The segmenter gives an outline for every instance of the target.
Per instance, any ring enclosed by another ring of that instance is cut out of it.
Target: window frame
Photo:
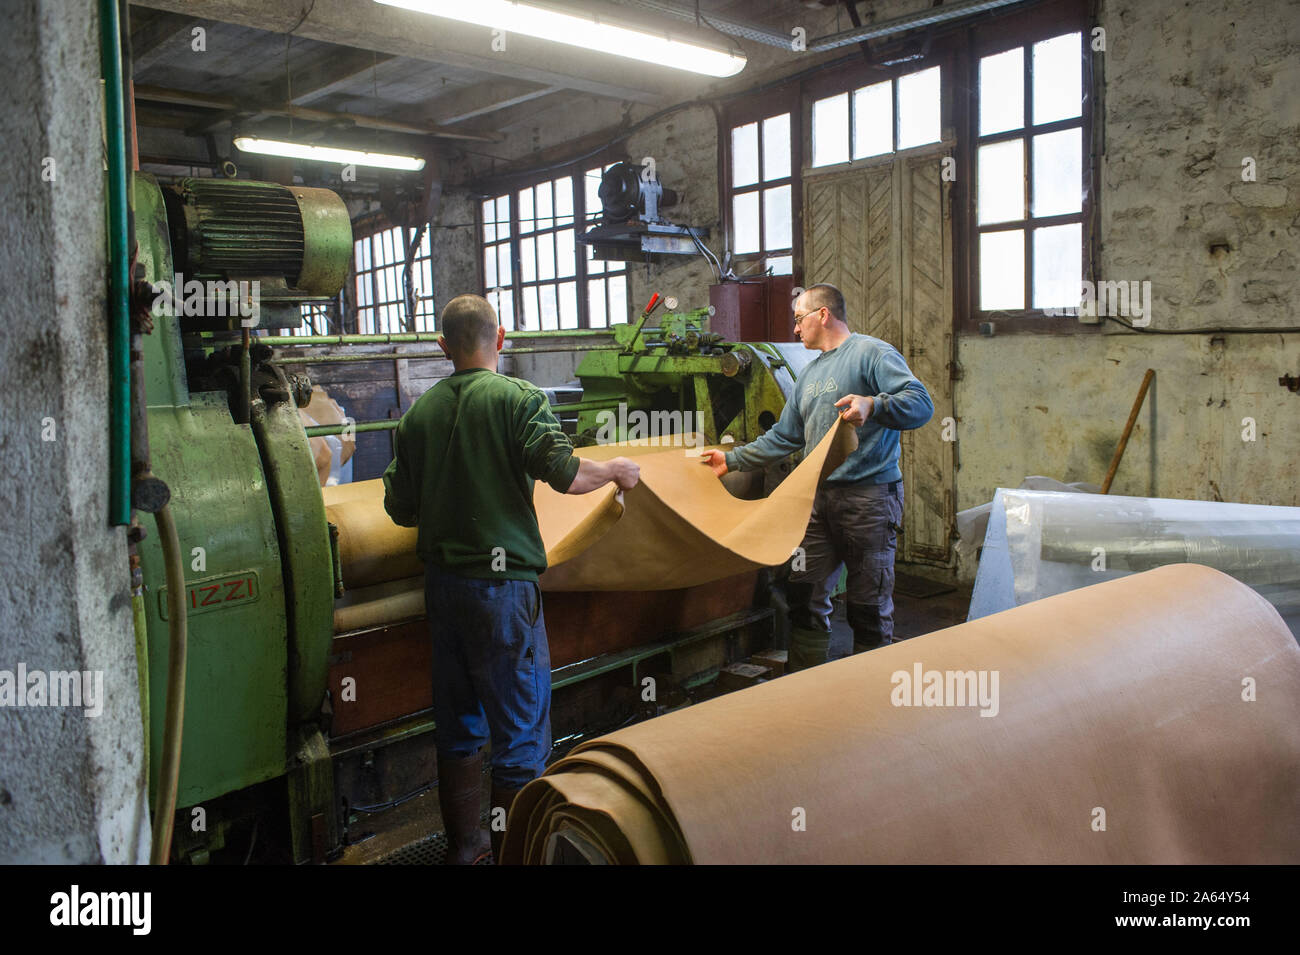
[[[586,320],[585,328],[608,329],[614,324],[609,301],[609,278],[617,276],[623,276],[625,321],[631,321],[631,315],[627,311],[631,304],[630,283],[631,263],[625,259],[602,260],[602,270],[594,272],[589,270],[589,261],[584,250],[578,256],[583,276],[580,286],[583,290],[580,306],[580,321]],[[603,212],[602,208],[588,209],[586,203],[586,177],[588,172],[599,169],[602,174],[619,160],[612,158],[597,163],[593,166],[588,162],[580,163],[581,168],[576,174],[575,182],[580,188],[581,196],[575,200],[575,210],[581,202],[583,232],[599,223]],[[605,324],[593,327],[590,322],[590,283],[595,280],[602,281],[605,306]],[[591,248],[578,242],[578,249]]]
[[[397,305],[400,315],[406,313],[400,281],[405,268],[405,252],[419,227],[395,225],[385,219],[375,222],[374,227],[353,240],[352,263],[348,278],[354,289],[354,304],[353,325],[360,334],[398,334],[408,332],[405,328],[381,328],[379,309],[393,305]],[[420,279],[420,264],[427,262],[430,287],[424,295],[416,282],[416,332],[426,333],[437,332],[436,300],[433,279],[434,271],[432,225],[426,231],[412,261],[414,279]],[[403,242],[399,250],[403,257],[385,265],[376,265],[374,254],[376,239],[396,231]],[[379,300],[379,271],[396,268],[397,298]],[[369,266],[365,270],[357,267],[358,245],[368,242]],[[362,305],[356,287],[363,277],[368,278],[369,292],[369,304]],[[421,304],[428,301],[430,308],[428,312],[422,312]],[[428,252],[421,251],[427,245]],[[366,327],[368,315],[370,327]]]
[[[959,169],[970,170],[970,175],[958,175],[954,200],[954,236],[960,236],[956,297],[958,333],[979,334],[984,323],[992,323],[994,334],[1023,333],[1065,335],[1100,332],[1102,323],[1084,323],[1074,316],[1047,316],[1042,308],[1032,308],[1034,229],[1078,222],[1081,226],[1081,279],[1094,280],[1097,203],[1100,175],[1094,118],[1097,89],[1090,33],[1094,25],[1083,0],[1053,0],[1013,16],[1009,15],[972,30],[961,75],[965,85],[956,92],[965,102],[958,139]],[[1080,32],[1081,82],[1082,101],[1080,117],[1034,125],[1032,121],[1032,44],[1073,32]],[[1081,210],[1077,213],[1037,217],[1032,214],[1033,162],[1032,137],[1076,127],[1081,129]],[[979,146],[1014,140],[1025,140],[1025,218],[981,226],[977,217]],[[1025,49],[1023,66],[1024,122],[1018,129],[979,135],[979,67],[982,58],[1017,48]],[[984,232],[1019,230],[1025,237],[1025,308],[981,310],[979,236]]]
[[[490,291],[485,283],[484,254],[487,244],[484,238],[483,202],[505,196],[509,198],[510,222],[511,299],[513,311],[512,326],[506,330],[531,335],[562,336],[585,330],[605,331],[613,324],[608,299],[609,276],[630,276],[629,262],[606,262],[602,272],[589,272],[586,248],[578,239],[591,226],[589,215],[599,215],[600,210],[587,210],[585,177],[588,170],[605,167],[617,161],[632,161],[625,157],[611,153],[591,157],[583,161],[566,164],[537,177],[502,179],[498,190],[475,196],[476,270],[480,294],[487,296]],[[573,190],[573,225],[553,225],[529,233],[529,237],[556,233],[572,227],[575,234],[575,266],[573,275],[548,279],[533,278],[525,283],[522,276],[522,239],[518,196],[521,191],[564,178],[570,179]],[[522,329],[524,287],[535,288],[550,285],[557,287],[569,281],[574,281],[577,301],[577,328]],[[591,326],[589,280],[602,279],[606,292],[605,325]],[[625,280],[625,300],[631,302],[630,281]],[[499,239],[489,244],[500,245]],[[505,289],[504,284],[492,287]]]
[[[799,82],[792,82],[772,90],[744,96],[730,102],[717,118],[719,205],[719,219],[724,240],[724,250],[731,250],[733,267],[738,274],[767,258],[790,256],[795,284],[802,283],[803,228],[802,215],[803,120]],[[762,179],[763,157],[763,121],[782,114],[790,116],[790,175],[771,181]],[[789,251],[766,249],[764,190],[789,184],[791,192],[791,244]],[[758,126],[758,147],[759,177],[756,182],[738,187],[733,184],[732,129],[757,122]],[[758,225],[759,251],[740,254],[734,251],[735,231],[733,200],[736,194],[752,193],[758,195]]]
[[[861,64],[840,74],[836,81],[830,84],[810,84],[806,104],[808,135],[808,174],[819,175],[888,162],[917,153],[932,150],[948,142],[944,135],[945,128],[952,129],[948,91],[951,84],[949,74],[954,68],[946,48],[940,48],[921,59],[898,63],[888,67],[868,68]],[[899,107],[899,82],[901,78],[924,72],[938,68],[940,77],[939,96],[939,137],[928,142],[899,148],[901,113]],[[853,159],[856,132],[856,91],[883,83],[890,83],[891,121],[891,150]],[[812,166],[814,129],[813,112],[816,102],[846,94],[848,103],[847,127],[849,160]],[[945,86],[945,78],[949,78],[949,86]]]

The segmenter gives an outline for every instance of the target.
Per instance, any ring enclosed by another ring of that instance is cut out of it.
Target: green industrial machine
[[[334,816],[327,751],[318,721],[325,693],[334,590],[329,536],[314,462],[293,399],[306,385],[265,362],[271,351],[250,341],[252,329],[301,324],[301,304],[332,299],[345,278],[353,241],[347,209],[335,193],[266,183],[190,179],[164,191],[150,176],[137,175],[134,189],[138,272],[156,288],[151,333],[142,338],[152,472],[168,484],[185,566],[189,677],[185,697],[175,854],[202,856],[222,844],[228,816],[208,812],[212,800],[275,779],[288,786],[293,854],[299,862],[311,855],[313,845],[333,844]],[[151,793],[157,794],[166,694],[168,611],[163,556],[157,539],[147,535],[138,547],[144,583],[149,685]]]
[[[312,338],[262,333],[301,324],[302,305],[333,299],[346,277],[353,236],[344,203],[331,191],[236,180],[186,179],[165,188],[145,174],[134,183],[137,315],[141,288],[155,295],[145,308],[139,368],[147,410],[149,469],[167,486],[183,559],[188,663],[172,858],[201,863],[274,815],[282,851],[296,862],[325,861],[344,843],[359,765],[407,759],[413,768],[395,773],[405,783],[419,783],[421,752],[394,749],[432,739],[429,712],[414,708],[364,734],[331,738],[331,664],[355,652],[380,653],[426,639],[409,619],[366,632],[336,633],[333,614],[341,580],[315,463],[297,408],[311,398],[308,378],[290,372],[316,359],[275,354],[274,347],[314,343]],[[613,344],[581,345],[581,401],[553,406],[581,443],[700,431],[708,441],[751,441],[776,421],[809,354],[800,344],[730,343],[710,331],[707,308],[613,327]],[[142,584],[141,675],[147,690],[151,791],[156,803],[165,746],[170,609],[163,550],[157,537],[135,529]],[[749,610],[650,647],[639,646],[557,671],[556,688],[597,679],[652,655],[770,622],[771,610]],[[366,336],[330,336],[331,346],[368,343]],[[395,341],[428,341],[428,333],[392,336]],[[356,422],[358,431],[397,423]],[[386,360],[360,352],[344,360]]]
[[[613,333],[617,348],[587,352],[575,372],[582,385],[582,398],[576,420],[575,433],[579,444],[604,443],[677,433],[700,432],[708,443],[752,441],[775,424],[794,385],[794,380],[814,354],[799,343],[732,343],[709,331],[709,308],[664,315],[658,326],[648,327],[645,323],[614,325]],[[556,413],[563,413],[566,405],[558,404]]]

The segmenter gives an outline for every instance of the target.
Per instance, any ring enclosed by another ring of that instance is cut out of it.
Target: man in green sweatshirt
[[[506,814],[517,791],[543,771],[550,749],[550,665],[538,577],[548,566],[532,500],[534,480],[543,480],[560,493],[585,494],[613,481],[626,490],[638,483],[640,467],[626,457],[600,462],[576,458],[542,391],[529,383],[495,372],[505,333],[488,301],[476,295],[461,295],[450,301],[441,314],[439,343],[456,372],[427,391],[409,408],[396,429],[395,457],[385,473],[385,509],[396,524],[418,528],[417,551],[425,565],[427,614],[432,633],[435,740],[438,753],[439,797],[453,864],[470,864],[485,857],[488,847],[479,823],[483,746],[490,741],[492,757],[492,848],[498,851]]]
[[[821,351],[798,376],[794,393],[776,424],[758,439],[731,452],[707,451],[703,460],[718,474],[764,468],[798,450],[811,451],[840,416],[857,428],[858,448],[827,478],[817,493],[806,537],[794,559],[787,589],[792,630],[789,660],[792,671],[828,661],[829,656],[831,596],[842,565],[847,567],[847,614],[856,653],[892,642],[894,565],[897,532],[901,530],[903,491],[899,463],[901,431],[922,427],[934,413],[928,390],[912,374],[898,350],[878,339],[848,330],[844,297],[833,285],[821,284],[810,287],[795,300],[795,333],[805,347]]]

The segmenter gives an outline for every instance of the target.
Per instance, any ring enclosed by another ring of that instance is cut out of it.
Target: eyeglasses
[[[794,326],[798,328],[803,318],[809,315],[822,310],[826,306],[824,306],[809,310],[795,316],[794,321]]]

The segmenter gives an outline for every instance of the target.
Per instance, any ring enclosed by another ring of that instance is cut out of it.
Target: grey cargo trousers
[[[800,550],[795,553],[787,589],[792,627],[791,670],[826,662],[829,652],[831,598],[842,566],[847,569],[847,618],[853,633],[854,653],[892,643],[894,570],[897,536],[902,524],[903,490],[901,481],[883,484],[820,488]]]

